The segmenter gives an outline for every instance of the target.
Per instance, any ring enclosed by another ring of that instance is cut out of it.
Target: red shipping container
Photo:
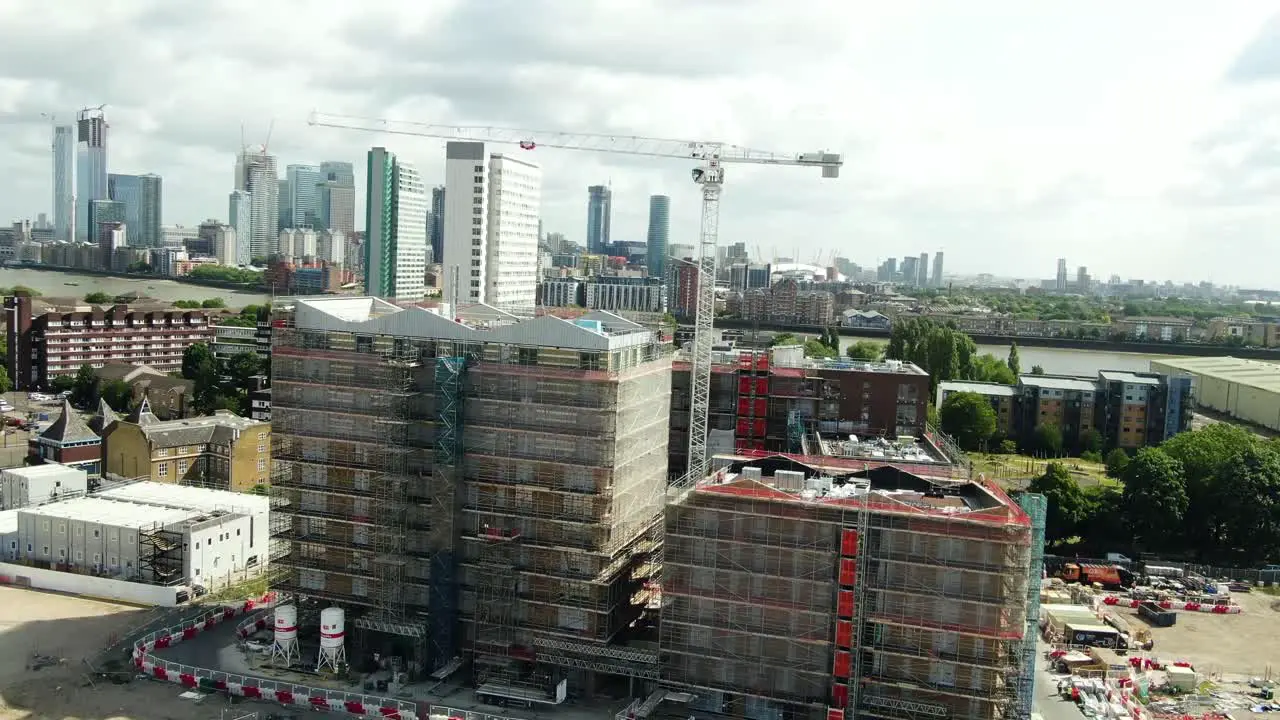
[[[742,395],[750,395],[752,388],[751,382],[753,380],[749,377],[740,377],[739,382],[739,393]]]
[[[763,398],[758,398],[755,402],[755,415],[759,417],[766,417],[768,413],[768,400]]]
[[[829,708],[828,713],[827,720],[844,720],[845,714],[844,709],[833,708]],[[847,704],[847,691],[846,689],[845,697],[845,701]]]
[[[846,529],[842,531],[841,548],[841,554],[848,557],[852,557],[857,555],[858,547],[858,534],[856,530],[850,529]]]
[[[766,436],[766,420],[759,419],[754,421],[754,436],[758,437],[762,437]]]
[[[836,626],[836,645],[840,648],[850,648],[852,644],[852,639],[853,627],[852,622],[845,620],[838,620]]]
[[[836,651],[834,655],[834,662],[833,675],[839,678],[848,678],[851,668],[851,657],[849,652],[843,651]]]
[[[851,558],[844,558],[840,560],[839,581],[840,586],[851,587],[856,584],[856,561]]]
[[[852,618],[854,613],[855,603],[854,592],[851,590],[841,590],[838,594],[837,615],[841,618]]]
[[[737,436],[745,437],[749,435],[751,425],[749,419],[739,419],[737,422]]]

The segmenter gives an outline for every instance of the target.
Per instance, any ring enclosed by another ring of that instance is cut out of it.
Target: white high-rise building
[[[486,303],[511,312],[532,314],[536,305],[537,263],[542,174],[538,166],[507,155],[495,154],[489,159],[490,187],[487,252]]]
[[[247,244],[251,256],[268,256],[274,248],[279,228],[279,209],[278,205],[279,183],[276,158],[262,150],[245,149],[237,157],[236,168],[235,189],[250,194],[250,225]],[[242,236],[239,243],[245,244]]]
[[[442,268],[445,303],[487,303],[508,311],[532,312],[536,301],[538,227],[541,196],[541,170],[535,165],[502,154],[487,155],[483,142],[449,142],[446,147]]]
[[[315,258],[317,254],[317,235],[315,231],[305,228],[288,228],[279,233],[275,254],[285,258],[300,260],[307,258]]]
[[[427,248],[426,217],[429,205],[426,187],[417,169],[380,146],[369,150],[367,189],[365,255],[365,292],[373,296],[404,301],[417,301],[424,298]]]
[[[76,233],[78,240],[87,241],[92,237],[96,239],[96,232],[90,233],[88,207],[93,200],[105,200],[109,199],[107,160],[108,125],[101,108],[81,110],[77,115],[76,176]]]
[[[73,241],[73,230],[76,218],[75,201],[75,172],[76,150],[75,127],[70,125],[60,125],[53,128],[52,158],[53,162],[53,208],[55,239],[65,242]]]
[[[229,225],[219,225],[213,232],[214,255],[221,265],[234,266],[238,265],[239,254],[237,246],[237,233],[235,228]]]
[[[319,259],[338,265],[345,265],[347,236],[342,230],[330,229],[316,232],[317,245],[316,254]]]
[[[249,243],[252,226],[252,208],[251,195],[245,191],[235,190],[230,193],[229,202],[228,223],[236,232],[236,255],[234,263],[227,263],[242,266],[248,266],[251,261],[251,249]]]

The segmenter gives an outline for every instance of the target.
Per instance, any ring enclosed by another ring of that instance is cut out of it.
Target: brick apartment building
[[[130,308],[126,306],[53,305],[24,296],[9,296],[4,299],[7,346],[6,367],[16,389],[26,390],[46,388],[53,377],[76,373],[82,365],[100,367],[109,362],[144,364],[163,372],[180,370],[184,350],[194,343],[211,343],[214,333],[207,312],[200,310]]]
[[[843,360],[825,362],[804,358],[801,347],[774,348],[768,353],[715,353],[709,403],[708,448],[713,453],[753,450],[800,452],[801,437],[813,431],[893,438],[902,435],[921,436],[925,427],[929,400],[929,375],[913,364],[895,361],[872,363]],[[690,398],[690,363],[678,355],[673,365],[668,466],[672,477],[682,476],[687,467]]]

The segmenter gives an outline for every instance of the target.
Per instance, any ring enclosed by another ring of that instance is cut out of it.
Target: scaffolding
[[[520,682],[522,674],[517,666],[519,662],[533,660],[532,650],[516,645],[517,608],[519,579],[515,562],[516,548],[521,538],[518,530],[487,527],[482,529],[480,556],[477,563],[475,620],[473,648],[477,684],[496,682],[511,684]]]
[[[1026,720],[1031,717],[1034,701],[1039,625],[1040,594],[1042,584],[1044,555],[1043,550],[1047,511],[1047,498],[1043,495],[1031,493],[1017,494],[1017,502],[1030,519],[1031,544],[1030,561],[1028,573],[1026,627],[1022,641],[1022,673],[1018,699],[1018,720]]]
[[[828,496],[806,484],[785,489],[782,477],[735,477],[673,487],[666,514],[663,556],[662,677],[665,686],[695,691],[701,710],[760,718],[783,716],[820,720],[856,715],[894,720],[945,716],[967,720],[1012,718],[1027,681],[1024,657],[1031,539],[1026,515],[995,490],[962,482],[916,492],[882,490],[895,481],[881,473],[870,478],[848,478],[847,483],[869,485],[870,491]],[[901,478],[902,487],[921,485],[920,479]],[[962,496],[975,510],[956,505]]]
[[[140,530],[138,534],[139,554],[139,566],[148,580],[157,584],[166,585],[185,581],[184,532],[157,524]]]
[[[462,469],[463,410],[461,393],[468,360],[465,356],[436,358],[432,375],[434,390],[433,416],[435,423],[432,468],[425,479],[429,487],[432,513],[427,545],[431,552],[430,581],[428,603],[433,657],[431,663],[434,668],[442,667],[460,655],[458,591],[459,582],[457,549],[455,545],[456,520],[464,499],[463,486],[460,480]]]

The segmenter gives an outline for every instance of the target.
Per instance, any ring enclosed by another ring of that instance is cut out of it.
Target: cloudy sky
[[[1232,0],[1017,1],[653,0],[268,0],[0,0],[0,223],[51,210],[50,130],[42,112],[68,117],[79,107],[108,103],[112,172],[154,172],[164,176],[164,223],[189,224],[224,215],[242,126],[249,142],[262,142],[273,119],[270,147],[283,165],[333,159],[362,163],[366,148],[381,143],[423,167],[428,179],[442,178],[442,142],[307,127],[310,110],[447,124],[477,124],[714,140],[787,153],[827,149],[847,156],[841,180],[821,180],[816,171],[796,168],[731,168],[722,209],[721,240],[807,260],[833,251],[868,266],[890,256],[946,250],[948,271],[1050,278],[1057,257],[1106,275],[1279,287],[1280,242],[1280,29],[1275,2]],[[672,194],[672,242],[692,242],[697,232],[699,196],[684,162],[538,149],[533,156],[544,168],[544,227],[583,240],[587,185],[613,183],[615,239],[643,239],[648,194]]]

